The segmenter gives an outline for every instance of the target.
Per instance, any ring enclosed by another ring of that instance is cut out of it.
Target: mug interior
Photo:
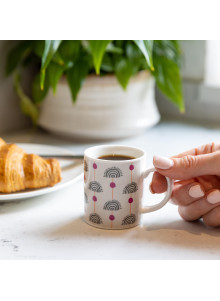
[[[107,161],[104,159],[100,159],[98,158],[102,156],[113,155],[118,155],[134,157],[133,161],[137,159],[139,159],[145,155],[144,151],[138,148],[128,146],[112,145],[102,145],[98,146],[95,146],[87,149],[84,153],[84,155],[93,159],[99,159],[97,160]],[[125,161],[129,161],[127,160],[122,160]]]

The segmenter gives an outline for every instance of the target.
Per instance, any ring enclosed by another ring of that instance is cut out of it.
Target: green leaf
[[[64,62],[67,63],[70,61],[74,61],[78,55],[80,50],[81,42],[78,40],[66,40],[62,42],[59,48],[59,53]]]
[[[67,78],[69,86],[70,87],[73,101],[75,102],[79,91],[85,79],[88,74],[89,70],[89,62],[88,57],[84,56],[80,56],[75,62],[74,66],[71,68],[67,70]]]
[[[22,60],[26,58],[31,51],[31,41],[23,41],[17,45],[8,53],[6,61],[6,75],[10,75],[21,62]]]
[[[153,40],[134,40],[134,41],[144,55],[148,65],[152,71],[153,69],[154,71],[153,60],[152,54],[153,48]]]
[[[33,52],[29,52],[31,53],[27,55],[22,61],[21,67],[28,68],[26,67],[33,66],[39,66],[40,62],[40,58],[32,51]]]
[[[119,82],[123,88],[125,90],[129,81],[129,80],[133,73],[133,70],[131,64],[128,59],[121,57],[117,62],[116,60],[115,66],[115,70],[116,76]]]
[[[114,45],[113,43],[109,43],[106,48],[106,52],[111,53],[121,54],[123,53],[123,49]]]
[[[61,40],[46,40],[45,43],[44,51],[42,57],[42,62],[41,69],[46,69],[47,66],[52,58],[56,52],[61,42]]]
[[[178,41],[174,40],[155,40],[154,43],[153,52],[153,56],[157,56],[158,57],[163,56],[174,62],[178,65],[180,65],[180,55],[181,53]]]
[[[176,104],[181,112],[184,112],[185,110],[183,99],[182,89],[181,78],[179,68],[177,64],[171,60],[163,56],[158,57],[154,55],[154,62],[155,70],[153,74],[155,77],[157,85],[162,92],[175,104]]]
[[[133,75],[134,75],[140,70],[146,69],[149,67],[147,66],[146,65],[146,61],[144,56],[142,52],[136,46],[134,43],[130,43],[129,40],[127,44],[126,42],[126,46],[125,49],[126,55],[131,64],[133,71]]]
[[[41,58],[42,58],[42,56],[44,51],[45,45],[45,41],[43,40],[35,40],[37,41],[33,41],[33,50],[36,55]]]
[[[14,87],[17,94],[20,100],[20,106],[23,113],[31,118],[33,123],[36,124],[38,119],[39,113],[38,109],[37,108],[31,100],[30,98],[25,95],[21,87],[20,82],[20,77],[17,73],[14,78]]]
[[[110,56],[106,53],[103,58],[101,66],[101,69],[102,71],[110,73],[114,71],[114,67],[113,62]]]
[[[54,94],[56,93],[56,88],[57,84],[59,81],[65,69],[65,66],[62,66],[56,63],[51,61],[49,65],[48,66],[47,72],[49,80],[50,87],[51,86],[52,86]]]
[[[81,40],[81,45],[83,49],[84,50],[89,54],[91,54],[91,49],[90,48],[89,41],[87,40]]]
[[[95,65],[96,74],[99,74],[100,72],[100,68],[102,61],[102,59],[104,55],[106,48],[110,41],[111,40],[92,40],[88,42],[90,43],[89,44],[91,49],[93,59],[94,67]]]
[[[125,45],[127,41],[125,40],[114,40],[113,42],[115,46],[120,48],[124,49],[124,45]]]
[[[53,57],[51,61],[55,62],[61,66],[64,66],[65,64],[64,60],[62,58],[58,52],[56,52]]]
[[[45,43],[44,51],[42,56],[41,65],[40,86],[43,91],[44,88],[45,72],[48,65],[58,49],[59,46],[61,42],[61,40],[46,40]]]
[[[44,88],[42,91],[40,88],[40,73],[38,73],[35,77],[32,84],[32,96],[34,103],[41,103],[47,94],[49,89],[49,82],[48,75],[46,75],[45,79]]]

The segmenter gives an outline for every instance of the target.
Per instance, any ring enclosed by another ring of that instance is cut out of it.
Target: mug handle
[[[169,200],[171,196],[172,192],[173,184],[173,180],[167,177],[166,176],[167,184],[167,189],[166,194],[163,199],[162,201],[155,205],[151,206],[145,206],[141,208],[141,213],[146,213],[150,212],[155,211],[163,207]],[[154,168],[150,168],[143,173],[143,177],[144,179],[147,178],[150,173],[156,171],[156,169]]]

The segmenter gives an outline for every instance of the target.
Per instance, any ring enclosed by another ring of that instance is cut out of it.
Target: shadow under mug
[[[155,168],[145,169],[146,155],[144,151],[138,148],[118,145],[102,145],[89,148],[84,152],[84,206],[85,210],[84,217],[85,222],[92,226],[104,229],[125,229],[137,226],[140,222],[142,213],[148,213],[160,209],[169,201],[172,192],[173,180],[166,177],[167,183],[167,191],[162,201],[155,205],[151,206],[142,206],[144,180],[150,173],[155,171]],[[123,156],[132,157],[135,159],[121,160],[112,160],[98,159],[100,157],[113,154]]]

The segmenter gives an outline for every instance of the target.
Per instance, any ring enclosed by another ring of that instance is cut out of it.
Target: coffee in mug
[[[131,160],[135,159],[135,157],[123,155],[115,154],[114,153],[111,155],[104,155],[99,157],[98,159],[107,160],[116,161]]]

